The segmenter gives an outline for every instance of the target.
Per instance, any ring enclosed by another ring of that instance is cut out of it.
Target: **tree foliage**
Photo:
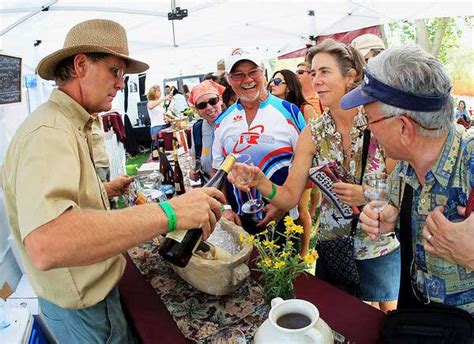
[[[463,27],[472,28],[474,23],[474,17],[470,17],[442,18],[437,18],[421,19],[410,22],[406,21],[389,23],[384,28],[391,39],[398,38],[402,44],[412,42],[418,44],[442,62],[447,63],[448,54],[451,49],[460,47],[459,40],[462,34]]]

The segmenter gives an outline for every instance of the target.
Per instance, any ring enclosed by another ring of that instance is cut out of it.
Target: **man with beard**
[[[226,77],[230,85],[238,97],[238,101],[217,118],[216,123],[215,138],[213,146],[213,168],[217,169],[229,153],[249,154],[254,165],[259,167],[275,184],[282,185],[286,179],[296,145],[299,133],[305,127],[305,121],[297,106],[268,93],[265,86],[264,69],[259,60],[254,56],[238,48],[225,60]],[[242,212],[242,206],[248,199],[246,195],[228,183],[227,188],[227,198],[233,209],[240,217],[243,227],[252,234],[264,229],[267,223],[273,220],[278,222],[285,214],[267,203],[262,212],[251,215]],[[263,196],[272,199],[271,195],[262,195],[256,190],[252,190],[253,198],[259,199]]]

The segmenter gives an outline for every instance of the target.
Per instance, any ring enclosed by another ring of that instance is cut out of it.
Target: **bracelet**
[[[175,211],[167,201],[163,201],[158,203],[158,204],[162,209],[166,215],[168,219],[168,228],[167,233],[170,233],[176,230],[177,224],[177,220]]]
[[[227,204],[222,204],[221,207],[221,211],[229,210],[233,210],[232,209],[231,205]]]
[[[271,201],[272,200],[273,200],[276,195],[277,191],[277,187],[275,183],[272,183],[272,192],[267,196],[264,197]]]

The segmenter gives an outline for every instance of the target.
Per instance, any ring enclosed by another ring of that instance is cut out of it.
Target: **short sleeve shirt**
[[[110,165],[109,158],[106,150],[104,136],[104,129],[103,131],[102,117],[98,116],[94,118],[92,123],[93,155],[94,162],[96,167],[109,167]]]
[[[270,94],[259,106],[256,116],[250,125],[247,124],[245,109],[238,101],[217,118],[216,123],[215,137],[213,147],[213,167],[217,169],[222,163],[227,155],[231,153],[242,153],[249,154],[252,158],[253,164],[261,169],[265,175],[275,183],[281,185],[285,182],[296,146],[299,134],[305,125],[305,121],[297,106],[287,101],[276,97]],[[242,215],[241,206],[247,199],[247,195],[231,185],[232,190],[231,195],[237,206],[237,214]],[[255,198],[261,198],[261,194],[254,187],[252,191]]]
[[[18,129],[8,149],[1,176],[5,195],[5,202],[12,233],[20,252],[26,272],[37,295],[61,307],[68,308],[82,308],[91,306],[103,300],[120,279],[125,267],[124,255],[117,255],[103,261],[86,266],[52,269],[48,271],[37,270],[33,265],[23,243],[24,239],[37,228],[55,219],[69,209],[92,210],[108,210],[109,206],[106,192],[96,173],[90,152],[92,148],[91,127],[93,119],[78,103],[61,91],[55,90],[46,103],[42,105],[27,118]]]
[[[339,165],[344,167],[344,159],[342,137],[336,129],[336,125],[328,109],[321,116],[312,120],[309,124],[312,132],[312,137],[317,148],[314,154],[313,165],[320,166],[334,161]],[[331,201],[324,197],[321,202],[320,225],[318,232],[318,240],[330,240],[350,235],[351,229],[351,220],[343,218]],[[350,132],[352,158],[347,173],[347,182],[361,184],[363,139],[364,132],[356,127],[365,124],[361,107],[354,120],[354,125]],[[396,238],[390,238],[385,245],[377,246],[358,225],[354,242],[354,252],[355,258],[360,260],[378,257],[393,251],[400,246]],[[372,135],[369,144],[367,162],[364,174],[382,172],[386,172],[384,151]]]
[[[412,271],[419,291],[425,296],[436,302],[451,305],[464,309],[474,315],[474,273],[457,264],[453,264],[430,254],[424,250],[422,233],[428,214],[438,206],[445,206],[445,215],[451,221],[455,222],[464,220],[457,214],[456,205],[466,206],[468,196],[474,185],[474,136],[456,126],[450,132],[440,156],[426,176],[424,186],[420,183],[413,169],[407,162],[399,163],[391,175],[392,183],[391,202],[399,208],[401,204],[402,194],[406,184],[410,185],[414,190],[413,195],[411,221],[414,259]]]

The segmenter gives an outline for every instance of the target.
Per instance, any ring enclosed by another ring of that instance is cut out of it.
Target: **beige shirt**
[[[92,125],[92,135],[93,143],[92,141],[93,149],[93,156],[96,167],[109,167],[110,165],[109,158],[105,146],[103,125],[101,116],[97,115],[94,119]]]
[[[17,131],[8,149],[3,168],[2,178],[6,206],[12,233],[19,249],[26,272],[37,295],[61,307],[68,308],[82,308],[91,306],[103,300],[120,279],[125,267],[124,255],[118,255],[101,262],[87,266],[53,269],[45,272],[35,269],[23,243],[26,236],[39,227],[53,220],[69,209],[84,209],[109,210],[109,205],[105,190],[98,178],[89,151],[92,146],[91,129],[93,119],[77,102],[61,91],[55,90],[48,101],[37,109],[22,124]]]

